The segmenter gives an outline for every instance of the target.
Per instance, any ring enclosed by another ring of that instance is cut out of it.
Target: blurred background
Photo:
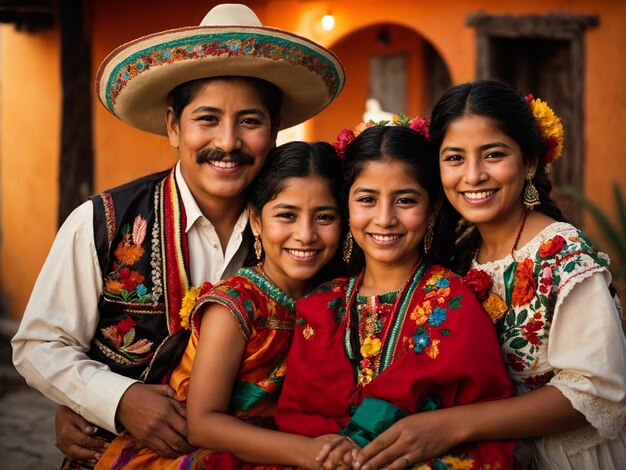
[[[314,119],[281,133],[280,141],[295,139],[334,141],[338,132],[362,122],[365,111],[428,116],[433,103],[448,86],[480,78],[504,78],[520,89],[546,100],[564,121],[566,136],[564,155],[553,167],[552,175],[559,198],[570,217],[613,257],[615,275],[622,276],[626,259],[626,214],[619,190],[626,187],[626,161],[622,141],[626,119],[626,3],[622,0],[437,0],[376,1],[362,0],[253,0],[244,2],[255,11],[264,25],[282,28],[310,38],[335,51],[346,67],[347,83],[341,97]],[[215,2],[195,0],[175,1],[137,0],[0,0],[0,317],[20,320],[37,275],[59,226],[71,210],[90,195],[174,164],[176,155],[166,139],[131,128],[112,116],[95,98],[94,81],[99,64],[113,48],[137,37],[166,29],[198,24]]]

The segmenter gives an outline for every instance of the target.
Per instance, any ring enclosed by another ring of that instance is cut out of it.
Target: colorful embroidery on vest
[[[182,300],[190,285],[188,273],[188,263],[189,257],[187,239],[185,235],[186,215],[180,199],[173,172],[164,180],[162,187],[161,204],[161,233],[163,237],[161,241],[162,258],[165,264],[163,272],[166,299],[165,300],[167,323],[169,334],[173,335],[181,329],[181,319],[178,314],[182,305]]]
[[[116,220],[115,207],[113,201],[112,195],[108,193],[103,193],[99,195],[102,199],[105,216],[107,235],[108,246],[111,247],[111,246],[116,228]]]
[[[163,294],[162,272],[162,261],[160,247],[161,240],[160,235],[160,224],[155,222],[152,227],[151,240],[151,258],[150,265],[152,270],[153,292],[153,302],[157,303]],[[162,182],[157,187],[154,196],[154,213],[159,215],[160,194],[162,190]]]
[[[136,341],[135,322],[131,317],[126,317],[114,325],[109,326],[100,330],[103,336],[109,340],[117,349],[118,354],[110,350],[96,340],[96,343],[103,354],[113,359],[117,362],[129,365],[147,361],[153,354],[144,355],[151,351],[153,342],[144,338]]]
[[[144,254],[143,242],[146,236],[147,222],[141,215],[137,215],[133,222],[132,229],[130,223],[125,224],[121,229],[122,239],[113,253],[116,260],[113,265],[114,270],[106,277],[104,290],[110,297],[128,303],[148,303],[153,299],[144,283],[144,276],[138,271],[131,269],[141,258]]]

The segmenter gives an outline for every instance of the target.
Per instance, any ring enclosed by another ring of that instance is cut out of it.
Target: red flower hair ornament
[[[412,119],[405,115],[401,115],[399,118],[392,121],[381,121],[377,122],[373,121],[363,122],[356,126],[354,130],[348,129],[344,129],[338,134],[336,142],[332,144],[339,158],[343,159],[345,156],[346,149],[351,142],[362,132],[367,128],[374,126],[393,126],[408,127],[422,135],[428,140],[431,140],[429,129],[429,122],[425,119],[418,116]]]

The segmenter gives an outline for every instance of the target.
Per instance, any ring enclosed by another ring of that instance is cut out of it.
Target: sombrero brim
[[[168,105],[167,97],[171,90],[182,83],[199,78],[226,76],[249,76],[264,79],[276,85],[284,93],[281,114],[281,129],[293,126],[310,118],[330,104],[343,88],[345,81],[345,72],[341,63],[331,51],[303,37],[276,28],[248,26],[198,26],[171,30],[146,36],[118,47],[101,64],[96,81],[98,97],[108,110],[130,125],[152,133],[167,135],[164,113]]]

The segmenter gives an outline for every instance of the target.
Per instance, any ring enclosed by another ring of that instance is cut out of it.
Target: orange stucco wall
[[[52,31],[35,35],[16,34],[10,26],[2,26],[0,30],[0,204],[0,227],[2,231],[0,241],[0,277],[1,287],[8,301],[11,315],[19,318],[28,298],[29,293],[54,238],[57,227],[58,181],[58,162],[60,122],[60,106],[58,56],[58,31]]]
[[[622,52],[626,42],[626,3],[617,0],[598,2],[594,0],[524,0],[504,2],[497,0],[476,0],[470,3],[463,0],[444,0],[437,2],[394,1],[392,9],[372,0],[344,0],[340,2],[278,0],[245,2],[257,11],[263,23],[300,33],[336,50],[347,66],[348,79],[345,94],[305,127],[306,139],[332,139],[342,127],[351,127],[360,120],[368,78],[363,74],[367,48],[373,41],[372,25],[391,24],[407,28],[435,47],[445,62],[454,83],[472,80],[475,73],[475,30],[465,25],[467,13],[481,10],[494,14],[544,13],[557,11],[600,16],[600,25],[586,32],[585,113],[585,192],[604,207],[611,207],[610,181],[617,180],[626,189],[625,157],[621,147],[622,122],[626,122],[626,65]],[[21,316],[30,292],[56,232],[58,156],[60,120],[59,37],[58,29],[35,35],[16,32],[11,25],[0,28],[0,211],[1,215],[0,262],[0,289],[7,294],[9,313],[17,319]],[[198,23],[214,2],[191,0],[184,2],[154,2],[147,0],[92,0],[85,15],[91,31],[93,75],[108,52],[121,43],[155,31]],[[95,169],[95,192],[173,164],[176,157],[167,140],[132,129],[109,114],[98,102],[94,102],[93,113]],[[329,33],[320,28],[319,19],[331,6],[337,27]],[[412,89],[409,95],[411,113],[421,112],[421,95]],[[418,55],[410,57],[410,84],[419,73]],[[409,41],[396,47],[412,50]],[[593,236],[596,230],[590,224],[587,231]]]

